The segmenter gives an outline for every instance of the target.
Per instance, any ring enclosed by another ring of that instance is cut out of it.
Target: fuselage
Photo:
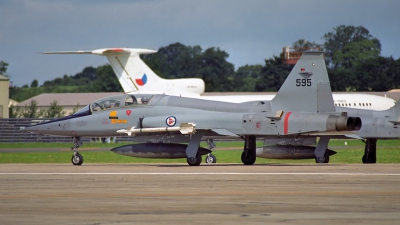
[[[179,120],[182,120],[185,115],[198,115],[197,117],[209,118],[209,122],[221,116],[220,124],[214,124],[214,127],[235,127],[233,126],[241,127],[242,119],[244,113],[253,114],[267,109],[268,105],[242,104],[230,103],[187,98],[182,98],[174,96],[158,95],[136,95],[135,99],[130,98],[133,96],[128,94],[124,95],[112,96],[98,100],[84,107],[73,115],[50,121],[33,126],[25,128],[25,130],[38,133],[45,134],[67,136],[114,136],[119,135],[115,132],[120,129],[125,129],[129,127],[141,127],[140,121],[161,117],[160,127],[172,126],[167,121],[168,116],[176,118],[179,114]],[[237,122],[237,124],[227,123],[222,122],[224,118],[231,118]],[[178,124],[185,121],[174,121]]]
[[[264,136],[273,136],[307,135],[314,132],[338,131],[352,129],[360,129],[349,125],[349,120],[354,123],[353,119],[334,114],[325,114],[305,112],[284,112],[278,109],[273,109],[271,102],[233,103],[205,100],[163,95],[134,95],[126,94],[103,98],[91,103],[72,115],[25,128],[27,131],[44,134],[80,137],[87,136],[92,137],[125,135],[118,134],[117,130],[134,128],[151,128],[174,127],[178,126],[182,123],[196,123],[196,130],[203,132],[205,136],[221,136],[238,137],[247,135]],[[154,134],[142,134],[151,137]]]

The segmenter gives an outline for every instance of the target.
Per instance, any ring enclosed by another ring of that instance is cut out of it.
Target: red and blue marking
[[[144,75],[139,79],[135,79],[136,83],[140,86],[144,86],[147,82],[147,75],[146,74],[142,74]]]
[[[176,117],[172,116],[169,116],[166,120],[166,122],[167,126],[171,127],[175,125],[176,123]]]

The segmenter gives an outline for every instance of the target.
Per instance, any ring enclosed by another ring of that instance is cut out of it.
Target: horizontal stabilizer
[[[276,111],[275,113],[273,112],[269,112],[266,116],[267,118],[275,120],[279,120],[281,119],[284,112],[281,110]]]
[[[347,134],[349,135],[345,135],[345,137],[355,139],[364,139],[359,136],[354,134]]]
[[[126,54],[130,55],[135,54],[133,55],[150,54],[158,52],[155,50],[146,49],[126,48],[104,48],[106,49],[101,49],[90,51],[85,51],[81,50],[75,51],[58,51],[42,52],[42,54],[87,54],[106,55],[104,56],[111,55]]]
[[[40,52],[43,54],[93,54],[92,51],[52,51],[50,52]]]

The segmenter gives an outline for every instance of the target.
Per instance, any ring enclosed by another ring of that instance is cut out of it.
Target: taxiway
[[[245,166],[238,164],[215,164],[190,167],[185,164],[85,164],[81,166],[73,166],[69,164],[0,164],[0,224],[238,224],[242,223],[251,224],[281,223],[292,224],[400,224],[400,164],[352,165],[330,164],[325,165],[309,164],[276,164]]]

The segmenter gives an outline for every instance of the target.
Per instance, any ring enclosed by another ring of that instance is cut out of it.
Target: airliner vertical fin
[[[166,79],[160,77],[142,61],[139,55],[156,53],[158,51],[146,49],[126,48],[108,48],[104,49],[100,49],[91,51],[73,51],[43,52],[43,54],[95,54],[107,57],[125,93],[133,92],[152,93],[179,94],[184,94],[190,96],[198,96],[205,91],[205,84],[203,80],[198,78]]]

